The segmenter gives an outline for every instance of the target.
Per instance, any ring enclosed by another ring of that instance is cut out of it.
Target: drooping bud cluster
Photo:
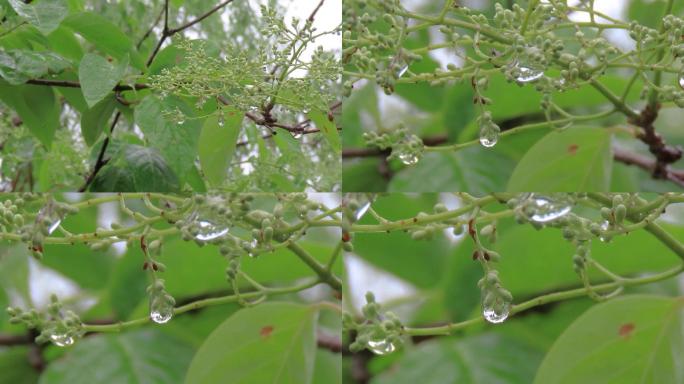
[[[375,146],[383,150],[391,148],[391,153],[387,159],[397,159],[406,165],[414,165],[423,157],[424,147],[423,141],[418,136],[411,134],[405,126],[400,125],[397,129],[390,131],[380,133],[372,132],[367,132],[363,134],[367,145],[371,146]]]
[[[342,241],[343,249],[348,252],[353,252],[353,247],[351,233],[351,226],[362,218],[369,210],[374,199],[374,195],[362,193],[348,193],[343,196],[341,207],[342,209]]]
[[[157,324],[164,324],[171,320],[174,314],[175,299],[169,294],[167,292],[165,288],[164,280],[160,279],[157,279],[146,289],[149,296],[149,307],[150,319]]]
[[[343,319],[343,326],[345,330],[355,332],[355,338],[349,347],[352,352],[359,352],[365,348],[378,355],[385,355],[393,352],[403,345],[403,340],[402,336],[403,326],[398,317],[390,312],[380,314],[380,305],[376,302],[373,294],[369,291],[366,295],[367,302],[362,311],[365,319],[361,322],[356,322],[349,314],[345,313]]]
[[[55,294],[50,296],[50,303],[45,312],[40,312],[35,309],[25,311],[20,308],[15,308],[11,307],[6,310],[10,316],[10,322],[14,324],[24,324],[27,328],[39,330],[40,334],[36,338],[36,342],[40,343],[51,342],[55,345],[61,347],[65,347],[74,344],[75,340],[83,336],[84,332],[80,318],[72,311],[63,309],[63,305]]]
[[[502,287],[497,271],[492,269],[487,271],[484,277],[478,281],[478,286],[481,290],[482,304],[482,310],[483,316],[489,323],[500,323],[506,320],[510,313],[511,305],[513,298],[509,291]]]

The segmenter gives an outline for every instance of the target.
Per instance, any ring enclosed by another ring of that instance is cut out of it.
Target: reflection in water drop
[[[198,220],[197,223],[198,232],[195,237],[199,240],[205,241],[209,241],[223,236],[229,232],[229,228],[225,227],[221,227],[209,221],[205,220]]]
[[[173,306],[169,303],[162,299],[153,299],[150,305],[150,319],[154,322],[158,324],[164,324],[170,321],[173,316]]]
[[[413,153],[407,152],[402,152],[398,156],[401,162],[406,165],[414,165],[418,163],[419,159],[417,155]]]
[[[495,130],[491,129],[481,130],[479,140],[482,146],[489,148],[493,147],[497,144],[499,137],[499,132]]]
[[[543,72],[544,71],[521,65],[518,65],[517,72],[516,81],[520,83],[527,83],[532,82],[537,80],[543,76]]]
[[[65,333],[64,334],[56,333],[55,333],[50,335],[50,339],[53,344],[60,347],[64,347],[69,346],[74,344],[74,338]]]
[[[531,199],[533,209],[533,213],[530,217],[531,220],[540,223],[546,223],[557,219],[569,213],[571,209],[571,205],[564,201],[555,201],[548,197],[540,195],[532,194],[529,199]]]
[[[368,349],[372,352],[378,355],[385,355],[394,352],[396,349],[395,345],[386,339],[373,339],[368,341]]]
[[[499,303],[499,305],[494,307],[483,307],[483,316],[487,321],[491,323],[495,323],[495,324],[504,322],[507,318],[510,312],[510,304],[506,302],[502,303]]]

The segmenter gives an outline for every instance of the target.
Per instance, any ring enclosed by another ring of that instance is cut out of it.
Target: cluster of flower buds
[[[403,333],[403,325],[396,315],[389,313],[380,314],[380,305],[376,302],[373,294],[369,291],[366,295],[367,304],[363,308],[364,320],[360,323],[355,321],[349,314],[345,313],[343,317],[343,326],[346,330],[355,332],[355,338],[349,347],[352,352],[358,352],[364,349],[367,349],[376,354],[383,355],[393,352],[403,344],[402,331]]]
[[[45,312],[40,312],[35,309],[25,311],[20,308],[14,307],[7,308],[7,311],[10,316],[10,323],[17,324],[24,324],[27,328],[39,330],[40,334],[36,338],[36,342],[40,343],[51,342],[55,345],[61,347],[65,347],[74,344],[75,339],[82,337],[84,333],[83,327],[80,318],[72,311],[63,309],[63,305],[56,295],[51,295],[49,304]]]
[[[146,289],[149,296],[149,303],[150,319],[157,324],[164,324],[171,320],[174,314],[175,299],[166,291],[165,287],[164,280],[160,279],[155,279],[155,281]]]
[[[388,159],[397,159],[406,165],[414,165],[423,157],[424,147],[424,143],[418,136],[411,134],[405,126],[401,125],[393,130],[379,133],[375,132],[368,132],[364,133],[364,139],[369,146],[375,146],[383,150],[391,148],[392,150]]]

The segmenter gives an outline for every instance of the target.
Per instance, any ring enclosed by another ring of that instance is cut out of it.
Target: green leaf
[[[186,369],[194,351],[187,345],[158,331],[146,331],[128,332],[116,335],[94,336],[81,340],[63,357],[51,363],[41,376],[40,384],[68,384],[117,383],[178,383],[182,381]]]
[[[197,144],[201,128],[201,121],[195,118],[194,110],[181,99],[170,97],[162,101],[155,96],[151,95],[145,98],[134,110],[135,121],[142,131],[149,146],[157,149],[164,158],[166,162],[181,180],[185,179],[187,173],[192,169],[197,153]],[[179,110],[188,118],[181,124],[175,124],[164,117],[163,112],[175,109]]]
[[[29,354],[29,347],[20,346],[4,349],[0,347],[0,383],[5,384],[33,384],[37,382],[39,378],[38,373],[31,365],[27,357]]]
[[[80,12],[69,16],[64,20],[64,24],[80,35],[102,52],[112,56],[120,61],[130,52],[133,65],[140,69],[144,66],[138,57],[137,53],[133,52],[133,44],[130,38],[113,23],[102,15],[92,12]]]
[[[250,383],[309,384],[312,380],[316,347],[315,327],[318,311],[313,307],[290,303],[277,303],[273,302],[243,309],[229,318],[211,334],[197,352],[190,366],[185,382],[189,384],[220,383]]]
[[[49,40],[51,50],[75,62],[81,61],[80,60],[84,54],[82,46],[72,30],[64,26],[61,26],[47,36],[48,42]]]
[[[428,153],[416,165],[404,168],[393,177],[388,191],[419,192],[459,191],[467,190],[471,193],[479,194],[503,189],[507,178],[512,169],[512,162],[508,157],[476,147],[471,147],[456,152],[440,153]]]
[[[399,231],[394,231],[380,237],[375,234],[359,232],[354,237],[354,253],[374,265],[421,288],[432,288],[438,285],[447,272],[446,266],[450,256],[448,251],[449,247],[448,241],[442,236],[437,236],[431,241],[418,241],[412,240],[409,234]],[[437,195],[433,194],[419,194],[415,196],[404,194],[389,194],[375,200],[373,207],[378,213],[389,220],[410,217],[418,211],[429,212],[436,202]],[[402,260],[401,264],[396,260]]]
[[[56,130],[60,125],[60,108],[51,87],[29,85],[13,86],[0,83],[0,98],[3,102],[16,111],[33,135],[44,145],[48,148],[50,147]]]
[[[126,57],[115,66],[104,58],[98,55],[89,53],[84,56],[79,65],[79,79],[84,97],[89,107],[92,108],[109,94],[125,74],[128,64],[128,58]]]
[[[58,55],[50,52],[36,52],[25,50],[9,50],[0,52],[0,75],[9,83],[13,85],[19,85],[25,83],[28,79],[41,77],[49,72],[59,72],[70,66],[70,63]]]
[[[447,383],[470,384],[527,384],[531,382],[536,368],[543,354],[538,350],[509,338],[494,334],[484,334],[482,335],[458,339],[442,337],[422,343],[406,352],[396,363],[394,367],[385,371],[374,380],[374,384],[440,384]]]
[[[139,247],[129,247],[126,254],[117,261],[111,276],[108,287],[109,299],[112,308],[117,319],[127,319],[132,314],[136,307],[146,296],[146,289],[148,284],[147,277],[141,267],[141,263],[144,257]]]
[[[340,137],[338,132],[337,127],[334,121],[328,118],[328,114],[317,110],[313,110],[307,116],[313,121],[316,126],[325,136],[330,146],[334,149],[336,153],[341,153],[341,144]]]
[[[93,181],[90,190],[96,192],[172,192],[179,190],[179,182],[176,175],[160,155],[157,150],[137,145],[127,145],[117,151],[105,166],[101,170]]]
[[[572,127],[562,131],[553,131],[535,144],[525,155],[518,164],[509,181],[507,189],[514,192],[531,191],[583,192],[594,191],[605,191],[609,188],[613,161],[611,142],[612,135],[609,130],[598,127]]]
[[[684,301],[680,298],[673,298],[639,295],[634,295],[608,301],[594,306],[577,319],[558,339],[547,354],[536,376],[535,383],[543,384],[566,383],[602,384],[609,383],[684,383],[684,362],[682,358],[684,339]]]
[[[41,32],[46,35],[56,29],[68,13],[67,5],[65,0],[42,0],[27,4],[21,0],[8,0],[8,1],[17,14],[24,18],[36,27]]]
[[[227,168],[234,154],[237,141],[243,119],[243,114],[236,110],[230,108],[223,113],[223,124],[219,124],[219,117],[213,115],[206,120],[199,138],[198,148],[199,158],[203,173],[211,185],[216,186],[220,186],[227,177]]]
[[[81,114],[81,131],[85,141],[88,146],[92,146],[97,141],[107,125],[110,118],[115,108],[117,101],[113,95],[109,95],[99,102]]]

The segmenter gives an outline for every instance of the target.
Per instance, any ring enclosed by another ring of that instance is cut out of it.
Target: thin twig
[[[31,79],[27,81],[27,84],[49,86],[61,87],[74,88],[81,88],[80,82],[74,81],[64,80],[42,79]],[[149,85],[145,84],[135,84],[131,85],[123,84],[118,84],[112,90],[116,91],[140,90],[149,88]]]

